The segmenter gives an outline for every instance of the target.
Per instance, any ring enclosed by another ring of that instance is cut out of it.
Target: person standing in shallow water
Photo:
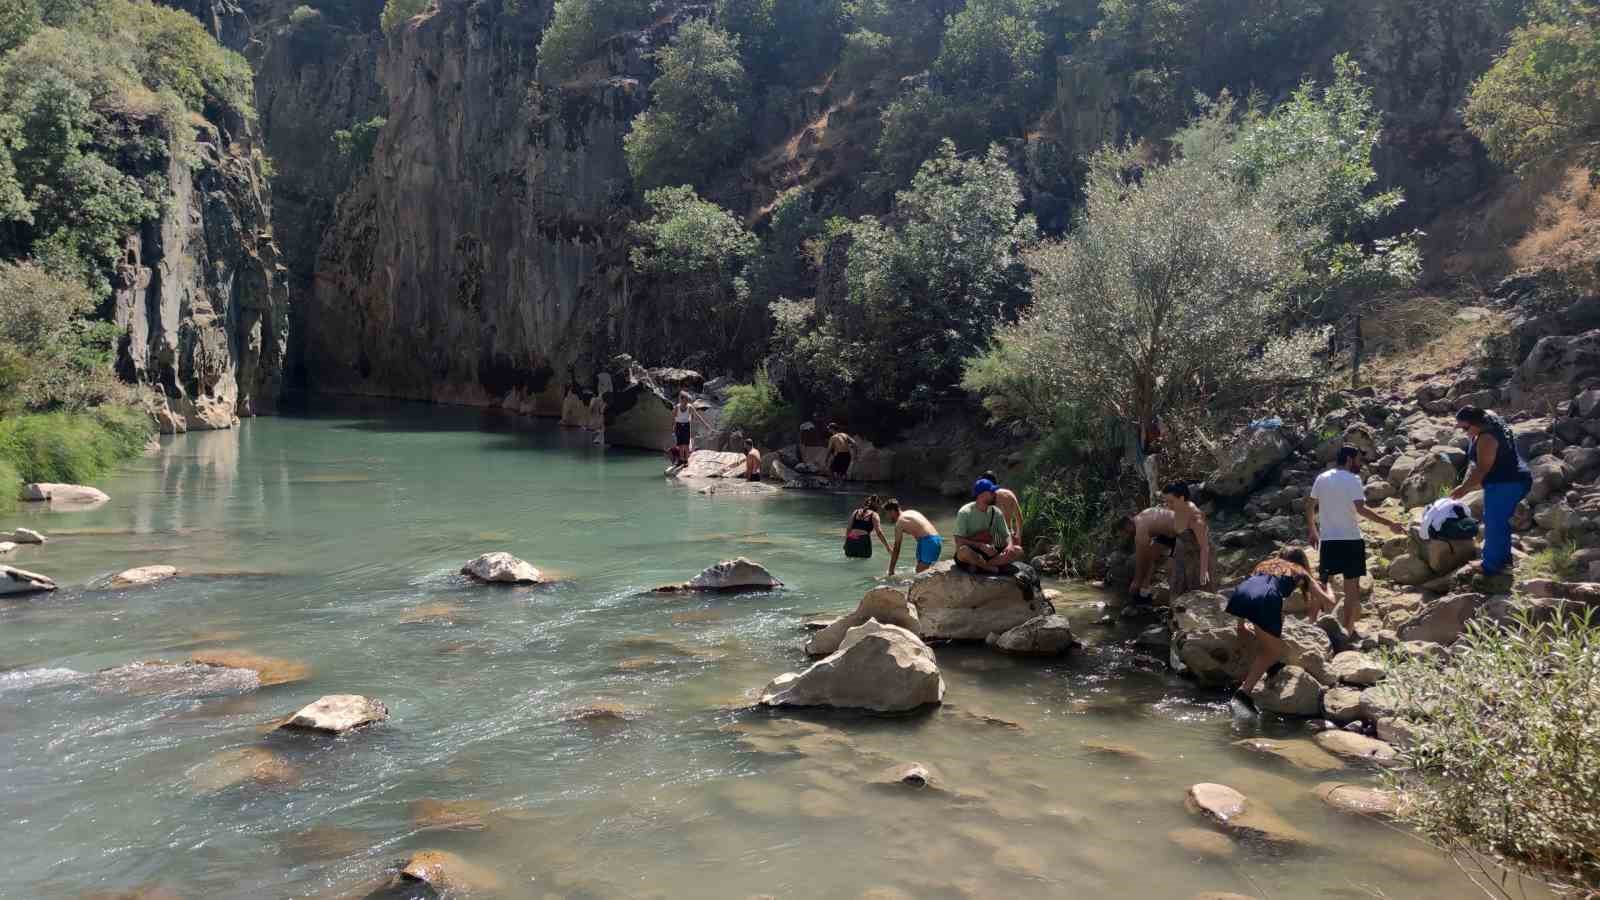
[[[851,512],[845,533],[844,552],[848,558],[870,558],[872,554],[871,538],[875,534],[885,550],[889,551],[889,546],[881,528],[881,522],[878,514],[879,500],[875,495],[868,495],[860,506]]]
[[[1254,650],[1249,667],[1241,685],[1233,698],[1253,709],[1252,692],[1264,675],[1279,663],[1285,650],[1282,635],[1284,601],[1297,589],[1305,591],[1310,608],[1332,607],[1333,599],[1311,576],[1307,555],[1303,549],[1290,548],[1257,565],[1243,582],[1230,593],[1226,608],[1228,613],[1242,620],[1238,629],[1240,636],[1253,642]]]
[[[1450,494],[1451,499],[1460,500],[1479,487],[1484,491],[1483,524],[1484,541],[1481,568],[1484,576],[1500,575],[1512,568],[1511,519],[1518,505],[1530,492],[1532,484],[1531,472],[1516,446],[1514,437],[1502,419],[1479,408],[1468,406],[1458,411],[1456,418],[1457,427],[1465,430],[1470,439],[1468,454],[1470,468],[1462,483]]]
[[[916,572],[923,572],[938,562],[942,552],[942,538],[928,518],[916,510],[902,510],[898,499],[891,499],[882,504],[882,513],[885,519],[895,526],[895,538],[887,571],[886,577],[894,576],[904,537],[909,534],[916,541]]]

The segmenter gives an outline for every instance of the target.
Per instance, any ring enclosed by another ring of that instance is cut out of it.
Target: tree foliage
[[[377,139],[387,122],[385,117],[378,116],[355,124],[351,129],[338,129],[331,136],[338,154],[353,166],[360,167],[370,161],[375,150]]]
[[[651,107],[637,116],[623,142],[629,170],[637,183],[647,187],[677,182],[703,186],[716,167],[744,144],[749,131],[744,115],[749,92],[747,78],[739,56],[739,40],[706,20],[697,19],[685,24],[659,54],[660,75],[653,85]]]
[[[385,34],[392,35],[405,23],[428,8],[430,0],[385,0],[380,18],[380,26]]]
[[[110,372],[118,330],[108,324],[88,319],[95,306],[93,297],[79,280],[50,273],[34,263],[0,263],[0,413],[13,414],[26,410],[83,409],[123,395],[123,390]]]
[[[651,7],[650,0],[556,0],[550,21],[541,37],[537,51],[537,77],[545,84],[557,84],[573,77],[582,63],[595,55],[604,41],[617,33],[642,26],[648,21]]]

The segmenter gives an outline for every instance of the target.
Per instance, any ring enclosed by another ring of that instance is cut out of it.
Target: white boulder
[[[49,502],[52,506],[79,507],[95,506],[106,502],[110,499],[108,495],[98,489],[89,486],[51,483],[29,483],[22,487],[20,499],[29,502]]]
[[[803,672],[782,674],[765,688],[758,702],[765,707],[816,706],[864,709],[881,712],[906,712],[942,702],[945,685],[931,649],[909,630],[871,620],[849,631],[837,652],[814,664]]]
[[[477,581],[485,583],[520,584],[537,584],[543,582],[544,578],[540,570],[528,563],[504,551],[497,551],[483,554],[465,564],[459,571]]]
[[[915,606],[908,602],[906,589],[886,586],[875,588],[867,592],[855,611],[834,620],[812,635],[804,649],[809,656],[827,656],[837,651],[849,631],[874,618],[881,624],[902,627],[915,634],[920,633],[918,614]]]
[[[150,565],[125,570],[112,577],[108,583],[109,587],[118,589],[150,585],[176,577],[179,573],[178,569],[169,565]]]
[[[1016,577],[969,574],[956,567],[954,561],[946,560],[913,577],[908,592],[908,600],[916,608],[919,624],[918,634],[925,640],[986,640],[990,633],[1004,633],[1036,617],[1055,614],[1054,608],[1037,589],[1027,586]]]
[[[291,730],[307,730],[339,734],[387,719],[389,712],[381,701],[359,695],[326,695],[299,710],[280,727]]]
[[[57,589],[56,583],[47,576],[10,566],[0,565],[0,595],[14,595],[53,591]]]
[[[39,532],[26,528],[18,528],[11,531],[7,539],[18,544],[41,544],[46,543],[47,539],[44,535]]]

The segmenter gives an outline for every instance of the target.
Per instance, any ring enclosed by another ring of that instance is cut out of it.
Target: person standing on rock
[[[692,404],[690,396],[687,391],[680,391],[678,401],[674,408],[674,436],[676,453],[675,466],[687,465],[692,445],[692,426],[694,418],[698,418],[705,427],[709,429],[711,425]]]
[[[589,428],[596,433],[592,443],[603,448],[605,444],[604,434],[605,428],[606,405],[603,394],[597,392],[589,403]]]
[[[1319,548],[1318,578],[1331,595],[1332,576],[1343,577],[1344,604],[1341,613],[1341,623],[1346,633],[1353,637],[1361,606],[1361,578],[1367,574],[1365,541],[1357,520],[1358,515],[1381,524],[1397,534],[1404,534],[1404,526],[1366,507],[1365,489],[1359,477],[1363,462],[1363,450],[1346,444],[1337,451],[1335,466],[1319,475],[1315,480],[1305,507],[1309,541]],[[1312,607],[1308,616],[1314,621],[1322,613],[1320,607]]]
[[[878,514],[879,500],[876,495],[868,495],[861,506],[852,511],[847,524],[844,543],[844,553],[849,558],[870,558],[872,554],[871,538],[875,534],[885,550],[889,551],[889,545],[882,532],[880,519]]]
[[[1194,590],[1209,589],[1212,583],[1210,574],[1211,544],[1209,528],[1205,515],[1192,500],[1189,486],[1183,482],[1172,482],[1163,489],[1162,500],[1166,509],[1173,513],[1174,546],[1169,569],[1169,580],[1172,600]]]
[[[852,450],[856,442],[851,436],[840,430],[836,424],[830,422],[826,428],[829,435],[827,443],[828,458],[826,467],[832,479],[836,484],[843,481],[848,473],[852,460]]]
[[[916,542],[916,571],[920,573],[937,563],[942,553],[943,539],[926,516],[915,510],[902,510],[898,500],[891,498],[881,506],[883,517],[894,526],[896,536],[891,553],[886,577],[894,577],[904,537],[910,535]]]
[[[1249,667],[1241,685],[1233,698],[1253,710],[1255,705],[1250,695],[1262,677],[1280,661],[1285,650],[1282,635],[1284,601],[1297,589],[1305,592],[1309,608],[1332,607],[1332,597],[1312,579],[1304,549],[1290,548],[1257,565],[1243,582],[1230,593],[1225,612],[1241,619],[1239,634],[1242,639],[1253,642],[1254,648]]]
[[[974,573],[997,574],[1020,558],[1022,549],[1012,542],[1009,528],[996,503],[995,493],[997,486],[990,479],[978,479],[973,488],[974,500],[961,507],[957,515],[954,539],[957,545],[956,563],[965,570]]]
[[[1006,521],[1011,535],[1011,542],[1020,549],[1024,547],[1023,532],[1023,519],[1018,495],[1013,491],[999,486],[999,479],[991,469],[978,476],[996,484],[995,501]]]
[[[1483,489],[1483,529],[1482,574],[1489,577],[1501,575],[1511,567],[1511,519],[1518,505],[1530,492],[1532,485],[1531,471],[1516,446],[1514,437],[1503,420],[1477,407],[1465,406],[1456,415],[1456,426],[1466,431],[1470,439],[1468,454],[1470,468],[1464,480],[1449,496],[1459,501],[1474,490]]]

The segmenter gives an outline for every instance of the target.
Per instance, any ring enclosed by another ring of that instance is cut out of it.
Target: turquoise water
[[[0,896],[59,897],[151,886],[190,898],[363,896],[366,881],[419,848],[451,851],[473,866],[464,895],[506,897],[1186,897],[1205,889],[1279,898],[1467,896],[1471,888],[1444,859],[1392,827],[1328,812],[1309,790],[1318,780],[1229,745],[1264,728],[1234,721],[1215,695],[1201,694],[1129,646],[1130,633],[1097,628],[1093,593],[1072,588],[1066,608],[1090,646],[1070,660],[1039,664],[960,647],[937,648],[949,689],[943,709],[907,720],[739,711],[772,676],[802,667],[803,617],[852,608],[885,562],[844,560],[838,543],[850,496],[705,497],[663,481],[659,456],[589,447],[586,435],[448,409],[373,404],[310,416],[251,420],[235,431],[177,436],[103,484],[113,502],[89,512],[22,511],[0,526],[28,525],[53,537],[6,560],[56,577],[64,589],[36,600],[0,602],[0,768],[4,768],[8,872]],[[1202,825],[1184,810],[1183,789],[1196,781],[1223,781],[1266,803],[1316,838],[1316,849],[1280,857],[1240,846],[1229,860],[1206,861],[1170,841],[1169,831]],[[305,678],[237,696],[171,696],[92,677],[98,669],[209,649],[268,654],[306,667]],[[389,722],[336,740],[266,733],[271,721],[326,693],[366,693],[389,704]],[[640,592],[736,554],[760,560],[788,585],[782,592],[736,597],[653,597]],[[454,573],[467,558],[501,548],[561,575],[559,584],[526,589],[472,587]],[[870,784],[883,769],[909,760],[935,767],[945,791],[891,790]],[[157,586],[113,592],[96,585],[124,567],[165,562],[185,575]],[[1083,742],[1110,741],[1141,750],[1144,760],[1096,753]],[[261,781],[231,777],[237,759],[270,760]],[[1308,738],[1299,725],[1267,725],[1268,732]],[[584,706],[622,714],[582,717]]]

